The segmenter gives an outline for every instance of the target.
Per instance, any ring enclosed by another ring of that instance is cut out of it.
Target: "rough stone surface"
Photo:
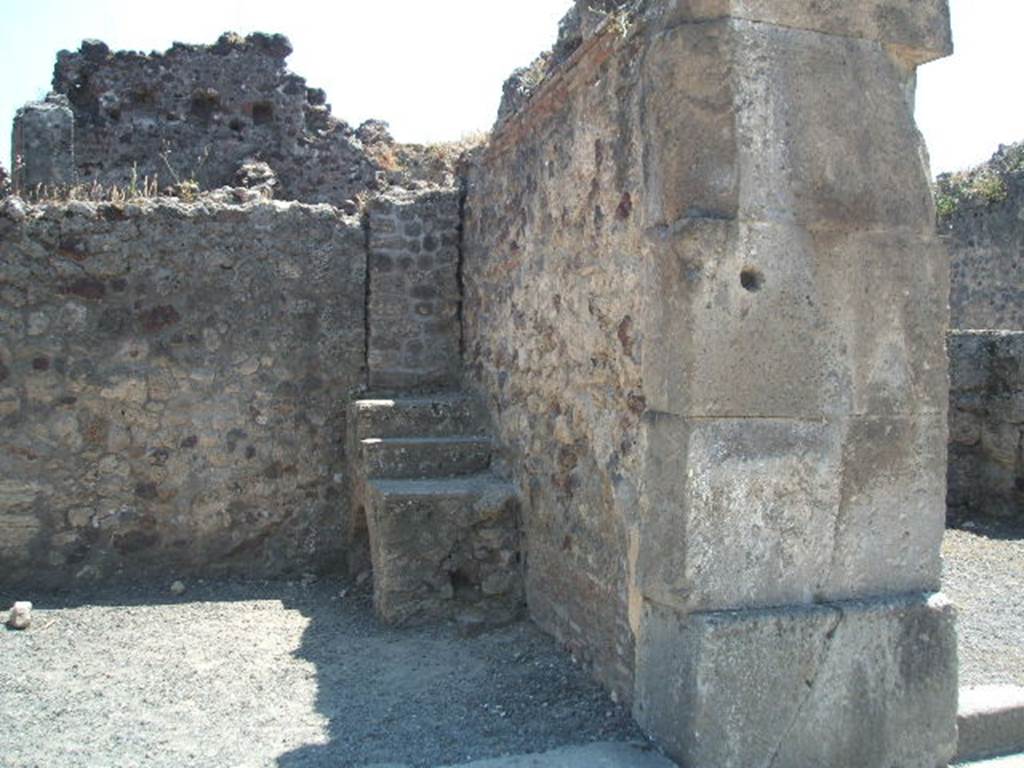
[[[374,574],[375,609],[384,620],[397,624],[419,623],[454,616],[472,622],[502,623],[518,617],[522,603],[518,530],[519,504],[515,490],[484,475],[440,480],[369,480],[366,511]]]
[[[398,192],[376,198],[369,206],[369,291],[367,312],[369,317],[368,362],[370,386],[376,389],[435,389],[454,384],[460,365],[460,287],[458,282],[460,209],[459,192],[455,190],[429,190],[413,192]]]
[[[750,766],[797,766],[934,768],[948,763],[956,751],[957,664],[954,609],[941,599],[926,596],[881,602],[828,604],[812,607],[682,615],[651,603],[646,604],[644,629],[638,647],[638,697],[633,708],[640,724],[659,735],[663,746],[685,765],[742,768]]]
[[[13,155],[13,186],[20,191],[33,191],[39,186],[72,184],[78,178],[74,165],[74,115],[69,102],[64,96],[55,94],[40,102],[27,105],[17,111],[14,121],[12,149]]]
[[[115,205],[78,202],[36,206],[7,205],[0,216],[0,243],[5,261],[0,291],[0,581],[71,584],[91,579],[158,572],[223,571],[272,574],[340,566],[340,531],[344,506],[344,398],[365,385],[365,245],[361,223],[327,206],[269,203],[233,204],[157,200]]]
[[[31,624],[32,618],[32,603],[27,601],[19,601],[14,603],[10,610],[6,624],[10,629],[21,630],[28,629]]]
[[[0,162],[0,198],[3,198],[10,194],[10,179],[9,174],[2,162]]]
[[[947,235],[952,259],[952,274],[950,299],[951,313],[950,327],[954,329],[999,329],[1024,331],[1024,262],[1020,255],[1024,247],[1024,143],[1001,148],[988,163],[965,173],[942,175],[938,179],[939,230]]]
[[[176,43],[164,53],[113,52],[101,41],[85,41],[77,52],[61,51],[54,71],[53,94],[44,102],[26,106],[16,117],[14,134],[15,186],[29,192],[38,184],[131,185],[132,179],[159,178],[161,188],[194,180],[204,190],[232,184],[244,167],[254,162],[264,163],[277,175],[276,198],[339,205],[397,183],[451,183],[452,162],[437,148],[397,145],[380,121],[369,121],[357,130],[332,116],[323,91],[308,86],[303,78],[287,70],[284,62],[292,47],[284,36],[257,33],[244,37],[226,32],[213,46]]]
[[[291,46],[279,35],[224,36],[215,46],[175,46],[164,54],[113,53],[96,41],[59,57],[50,104],[24,111],[19,135],[46,177],[114,185],[165,171],[185,190],[234,183],[191,204],[26,206],[14,197],[1,203],[0,238],[14,257],[0,290],[0,439],[0,560],[16,578],[49,557],[45,573],[63,581],[159,570],[162,583],[202,568],[275,574],[344,564],[373,575],[376,613],[395,624],[448,617],[464,636],[515,616],[525,593],[534,614],[688,765],[933,766],[951,757],[956,680],[952,613],[938,597],[946,455],[948,259],[935,234],[935,210],[913,114],[914,67],[950,49],[945,0],[841,2],[799,0],[577,1],[553,50],[509,80],[492,141],[470,157],[465,190],[454,190],[450,152],[398,146],[377,120],[353,129],[331,118],[322,94],[283,67]],[[443,394],[384,407],[385,393],[468,389],[482,398],[501,452],[468,419],[470,398]],[[346,430],[345,400],[368,383],[375,397],[352,405]],[[270,197],[328,202],[334,206],[271,205]],[[444,178],[445,190],[411,177]]]
[[[993,517],[1024,522],[1024,370],[1024,331],[954,331],[949,336],[950,378],[948,496],[948,517],[954,523],[973,518]]]
[[[1011,685],[991,685],[965,688],[961,691],[957,721],[959,735],[957,761],[975,760],[980,758],[1019,753],[1024,753],[1024,688]]]
[[[388,623],[407,624],[455,617],[467,632],[493,624],[505,623],[521,614],[523,603],[520,505],[516,489],[490,472],[492,440],[487,436],[481,410],[469,397],[447,392],[438,396],[356,400],[349,407],[347,440],[351,479],[352,511],[346,537],[350,567],[361,569],[373,564],[375,610]]]
[[[607,23],[547,76],[517,113],[505,119],[469,174],[464,226],[465,348],[471,381],[483,392],[527,504],[528,590],[533,615],[586,658],[608,684],[628,697],[641,595],[687,610],[814,602],[938,588],[945,460],[947,256],[935,237],[933,205],[907,93],[911,75],[905,60],[880,44],[876,3],[841,18],[809,11],[806,4],[683,4],[674,18],[663,3],[639,7],[625,26]],[[943,19],[944,4],[927,2],[904,20],[912,27]]]
[[[502,116],[489,145],[470,168],[464,211],[464,344],[469,380],[488,405],[510,473],[523,491],[530,613],[571,647],[620,696],[665,695],[664,666],[640,679],[633,678],[652,605],[683,623],[693,612],[809,605],[938,590],[945,489],[948,258],[934,231],[934,208],[911,98],[914,64],[946,52],[949,38],[945,2],[810,3],[699,2],[616,4],[606,23],[576,31],[580,44],[560,60],[557,50],[528,94]],[[906,710],[907,726],[921,716],[922,744],[954,727],[949,709],[928,710],[927,691],[879,687],[879,710]],[[679,755],[715,747],[705,728],[681,732],[682,712],[671,709],[646,725]],[[728,737],[777,733],[776,723],[755,717],[722,721]],[[907,744],[893,738],[857,765],[897,765]],[[739,765],[769,764],[775,745],[760,741]],[[948,646],[950,623],[925,623],[927,640]],[[722,701],[743,699],[746,688],[738,678],[721,682]],[[834,672],[844,687],[856,686],[858,670],[848,662]],[[935,669],[935,683],[955,687],[955,664]],[[790,669],[779,684],[803,691],[804,679]],[[775,637],[766,652],[784,654],[786,643]],[[757,614],[740,610],[739,627]]]

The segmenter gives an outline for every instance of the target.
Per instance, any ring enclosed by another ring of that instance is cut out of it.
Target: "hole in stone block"
[[[480,590],[478,580],[474,578],[472,574],[461,568],[454,570],[450,575],[450,581],[453,591],[455,599],[466,602],[476,602],[480,597]]]
[[[740,276],[741,286],[749,292],[756,292],[760,291],[764,283],[764,277],[761,272],[753,268],[746,268],[741,271]]]
[[[253,103],[252,112],[253,123],[257,126],[267,124],[273,121],[273,105],[267,102]]]

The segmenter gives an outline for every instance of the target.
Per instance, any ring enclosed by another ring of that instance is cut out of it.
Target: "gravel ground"
[[[4,768],[257,766],[346,768],[392,762],[428,767],[596,741],[643,739],[627,714],[530,623],[521,623],[469,638],[459,637],[451,626],[394,631],[375,622],[366,591],[345,593],[341,582],[322,581],[312,585],[282,584],[194,583],[180,599],[170,595],[166,585],[111,589],[74,597],[0,594],[0,605],[27,598],[35,602],[32,628],[24,632],[0,629],[0,719],[4,734],[0,763]]]
[[[180,597],[171,596],[165,584],[110,588],[73,596],[0,594],[0,605],[31,598],[37,606],[30,631],[0,630],[0,718],[5,734],[0,763],[6,768],[273,766],[280,768],[347,768],[397,762],[424,768],[603,740],[643,739],[627,714],[530,623],[522,623],[470,638],[459,637],[451,626],[396,631],[380,625],[373,617],[368,593],[327,579],[313,584],[196,582]],[[1024,531],[978,522],[963,530],[948,530],[944,543],[944,590],[959,608],[961,684],[1024,683]]]
[[[948,529],[943,544],[944,576],[943,590],[959,609],[959,657],[961,686],[994,683],[1011,683],[1024,686],[1024,529],[976,521],[965,523],[961,529]]]

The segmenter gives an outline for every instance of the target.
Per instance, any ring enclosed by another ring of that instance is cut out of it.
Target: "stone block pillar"
[[[72,110],[64,97],[54,96],[42,102],[30,103],[17,111],[13,125],[12,148],[12,167],[13,185],[16,192],[30,192],[38,186],[65,185],[73,184],[75,180],[74,141],[74,118]]]
[[[635,706],[636,718],[686,766],[858,766],[942,766],[955,752],[956,658],[953,611],[939,595],[945,503],[948,259],[934,232],[934,213],[923,146],[913,120],[914,68],[951,50],[946,0],[869,0],[853,3],[779,0],[650,3],[643,52],[637,59],[643,91],[645,253],[640,256],[648,300],[644,318],[645,469],[631,561],[630,617],[637,639]]]

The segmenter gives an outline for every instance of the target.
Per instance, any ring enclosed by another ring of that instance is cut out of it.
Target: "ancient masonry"
[[[946,495],[948,256],[935,231],[935,210],[912,107],[916,67],[951,51],[946,0],[867,0],[855,3],[761,0],[577,2],[552,51],[509,79],[497,126],[486,144],[466,152],[395,144],[377,121],[354,129],[331,117],[324,94],[284,68],[290,45],[278,35],[224,36],[213,46],[176,45],[164,54],[113,53],[97,41],[58,56],[51,96],[17,114],[11,194],[0,205],[0,579],[39,585],[186,573],[281,575],[309,570],[372,571],[377,613],[396,624],[449,618],[472,626],[528,614],[572,650],[683,766],[943,766],[955,753],[957,684],[954,611],[938,593]]]
[[[950,444],[949,465],[949,515],[952,522],[986,516],[1024,521],[1024,279],[1024,214],[1024,144],[1002,148],[989,163],[969,173],[939,178],[940,229],[948,234],[952,261],[951,328],[949,347],[951,386],[949,413]]]

